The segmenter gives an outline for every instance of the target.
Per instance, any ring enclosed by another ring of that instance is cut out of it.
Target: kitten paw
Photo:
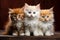
[[[39,36],[39,33],[38,32],[34,32],[34,36]]]
[[[54,35],[54,33],[51,33],[51,35]]]
[[[28,32],[24,34],[27,36],[30,36],[30,33]]]
[[[19,34],[13,33],[14,36],[17,36]]]
[[[24,36],[24,33],[21,33],[20,36]]]
[[[40,35],[38,36],[44,36],[42,32],[38,34]]]
[[[37,31],[39,32],[39,36],[44,36],[43,31],[39,31],[41,30]]]
[[[50,36],[54,35],[54,33],[46,32],[45,34],[46,36]]]

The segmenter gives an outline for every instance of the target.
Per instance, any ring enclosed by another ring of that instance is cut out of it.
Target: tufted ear
[[[40,8],[40,4],[37,4],[36,7],[39,8]]]
[[[53,8],[55,7],[52,7],[48,10],[53,11]]]
[[[9,11],[12,11],[11,7],[10,9],[9,7]]]
[[[20,9],[23,10],[24,10],[24,6]]]
[[[12,13],[14,11],[10,8],[9,7],[9,12],[7,13]]]
[[[28,7],[29,6],[26,2],[25,5],[25,7]]]

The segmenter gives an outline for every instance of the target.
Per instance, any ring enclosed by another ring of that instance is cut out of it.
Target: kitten
[[[46,36],[51,36],[51,35],[54,35],[54,25],[53,24],[54,24],[54,14],[53,14],[53,8],[50,8],[50,9],[44,9],[40,11],[40,19],[39,20],[40,20],[40,30],[39,30],[41,34],[43,34],[43,35],[45,34]],[[43,34],[44,33],[44,34]]]
[[[5,30],[7,31],[5,32],[6,35],[6,32],[8,32],[9,28],[12,26],[12,28],[14,29],[13,35],[18,35],[17,33],[17,31],[20,31],[20,34],[19,35],[24,35],[24,26],[23,26],[23,20],[24,20],[24,12],[23,12],[23,8],[14,8],[14,9],[9,9],[9,21],[7,22],[7,24],[6,24],[6,29]],[[15,28],[15,29],[14,28]]]
[[[25,28],[25,34],[26,36],[30,36],[30,32],[33,32],[34,37],[35,36],[39,36],[38,31],[38,26],[37,28],[39,21],[38,22],[39,18],[40,14],[39,16],[40,12],[40,4],[39,4],[35,6],[28,5],[26,2],[24,8],[25,18],[24,22]]]

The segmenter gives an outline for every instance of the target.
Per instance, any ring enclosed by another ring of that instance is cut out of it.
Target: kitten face
[[[41,10],[40,16],[40,20],[46,22],[51,20],[52,18],[53,20],[53,8],[51,8],[49,9]]]
[[[17,19],[17,14],[14,13],[13,15],[12,13],[10,17],[12,21],[16,21]]]
[[[36,5],[37,6],[32,6],[25,3],[25,6],[24,11],[26,16],[30,18],[39,17],[36,15],[39,15],[40,9],[40,4]]]
[[[16,21],[17,20],[22,20],[24,17],[23,8],[18,8],[14,9],[9,9],[9,14],[11,18],[11,19]]]

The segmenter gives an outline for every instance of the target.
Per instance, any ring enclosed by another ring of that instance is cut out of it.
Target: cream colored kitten
[[[49,8],[51,9],[45,9],[41,10],[40,17],[39,21],[40,19],[40,28],[39,26],[40,30],[39,29],[40,32],[39,33],[44,35],[44,33],[47,37],[48,36],[54,35],[54,19],[53,8]]]
[[[38,26],[39,20],[38,22],[40,15],[39,16],[40,12],[40,4],[36,5],[37,6],[32,6],[25,3],[24,11],[25,13],[25,21],[24,22],[26,23],[24,23],[26,27],[25,28],[25,34],[26,36],[30,36],[30,32],[33,32],[34,36],[39,36],[38,31]]]

